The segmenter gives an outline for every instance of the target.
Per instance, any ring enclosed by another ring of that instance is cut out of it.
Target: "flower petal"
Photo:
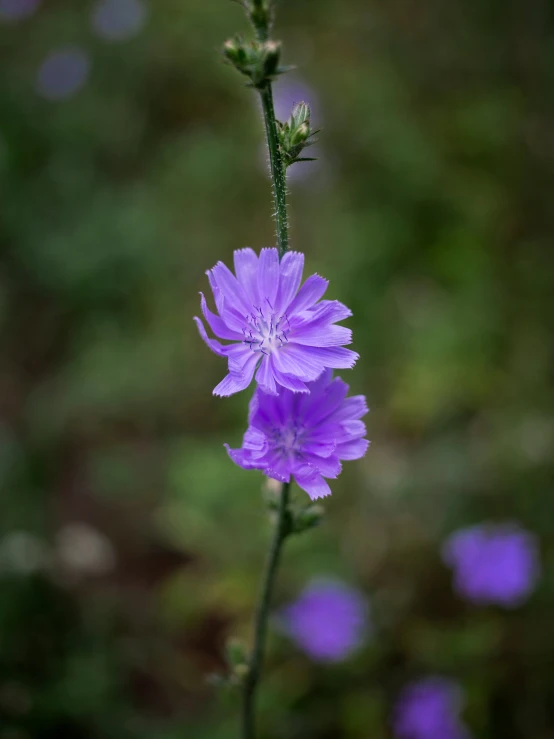
[[[290,337],[292,342],[307,346],[323,347],[340,346],[352,343],[352,331],[346,327],[326,324],[313,326],[309,323],[294,329],[294,337]]]
[[[339,444],[336,449],[336,453],[339,458],[343,460],[354,460],[363,457],[367,451],[370,443],[367,439],[357,439],[357,440]]]
[[[274,367],[274,375],[277,383],[283,387],[295,393],[309,393],[309,389],[305,383],[296,377],[279,371]]]
[[[352,440],[363,437],[367,433],[367,429],[365,423],[360,420],[347,420],[349,421],[344,421],[340,424],[346,434],[348,434]]]
[[[278,396],[272,365],[272,356],[264,356],[256,375],[256,380],[263,391],[270,395]]]
[[[347,319],[353,315],[351,310],[346,306],[337,300],[321,300],[314,309],[314,314],[313,318],[325,322],[329,322],[333,323]]]
[[[279,287],[275,309],[278,314],[286,312],[289,305],[295,296],[300,285],[304,266],[304,253],[290,251],[285,253],[280,263],[280,276]]]
[[[253,356],[259,361],[260,355],[255,353],[246,345],[242,343],[240,344],[235,344],[225,347],[228,360],[228,368],[230,372],[237,374],[242,374],[246,365],[247,365]]]
[[[331,494],[331,490],[328,484],[317,470],[308,465],[304,465],[303,467],[293,473],[298,486],[302,488],[310,497],[313,500],[325,497]]]
[[[264,473],[267,476],[282,482],[289,482],[291,474],[290,465],[288,458],[280,453],[275,453],[269,452],[264,459],[265,462]]]
[[[251,305],[242,286],[241,286],[236,278],[224,263],[220,261],[214,267],[211,272],[216,284],[221,291],[227,303],[246,315],[251,309]]]
[[[289,306],[287,310],[289,317],[296,313],[299,313],[313,306],[322,296],[325,292],[328,286],[328,281],[315,273],[307,279],[300,289],[298,293]]]
[[[304,458],[307,463],[312,466],[322,475],[328,478],[335,478],[341,473],[342,466],[338,457],[334,454],[330,455],[326,457],[322,457],[314,453],[305,453]]]
[[[245,450],[241,448],[237,449],[232,449],[228,444],[224,444],[225,447],[230,457],[237,465],[249,470],[250,469],[257,469],[259,468],[256,462],[251,457],[250,452]]]
[[[320,376],[324,369],[324,365],[318,357],[313,354],[311,349],[306,348],[298,344],[289,343],[284,346],[279,348],[273,355],[275,368],[281,372],[298,378],[303,381],[311,381],[315,380]]]
[[[248,359],[243,367],[242,373],[231,372],[213,389],[213,395],[222,397],[226,397],[245,389],[251,383],[257,363],[257,356],[252,354]]]
[[[221,308],[218,308],[220,315],[227,326],[233,330],[240,334],[241,341],[245,339],[244,332],[247,323],[247,319],[246,314],[243,315],[239,313],[237,309],[230,304],[224,297],[221,301]]]
[[[222,312],[224,301],[223,293],[218,286],[211,269],[206,272],[214,298],[214,300],[219,314],[222,315]]]
[[[353,367],[359,356],[356,352],[342,347],[312,347],[308,350],[314,361],[318,360],[326,367],[336,369],[348,369]]]
[[[268,301],[271,309],[275,308],[277,292],[279,287],[279,263],[278,250],[275,248],[265,248],[261,250],[258,269],[258,290],[261,303]]]
[[[201,308],[204,316],[213,333],[220,338],[238,341],[243,341],[243,336],[236,331],[231,330],[222,319],[221,317],[211,312],[207,305],[205,297],[203,293],[200,293],[201,297]]]
[[[305,417],[306,420],[314,430],[320,428],[324,421],[333,421],[333,414],[341,405],[348,391],[348,386],[341,378],[336,377],[326,385],[321,385],[319,381],[312,387],[311,392],[314,396],[313,403],[308,399],[302,399],[300,411]]]
[[[221,343],[214,339],[210,339],[208,336],[203,323],[200,318],[195,316],[193,319],[197,325],[199,333],[201,337],[210,349],[215,353],[221,356],[226,356],[226,348]]]
[[[333,414],[332,421],[353,420],[357,420],[361,418],[369,412],[366,398],[362,395],[346,398],[338,409]]]
[[[234,263],[236,276],[238,281],[242,286],[246,294],[252,305],[259,305],[260,301],[257,282],[258,272],[258,257],[254,251],[250,248],[245,248],[234,251]]]
[[[264,433],[250,426],[245,433],[243,441],[243,448],[252,452],[255,457],[260,455],[256,453],[263,452],[267,447],[267,438]]]

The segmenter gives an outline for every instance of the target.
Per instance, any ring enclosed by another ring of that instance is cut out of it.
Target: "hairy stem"
[[[247,675],[244,682],[242,719],[243,725],[242,739],[255,739],[255,719],[254,714],[256,693],[261,674],[263,662],[268,619],[272,593],[275,581],[283,543],[289,532],[288,506],[290,490],[290,483],[284,483],[282,487],[276,523],[262,584],[260,595],[255,617],[254,642]]]
[[[288,249],[288,224],[286,198],[286,176],[279,145],[271,82],[267,82],[260,92],[265,124],[267,140],[269,152],[272,183],[274,197],[279,257],[281,258]]]

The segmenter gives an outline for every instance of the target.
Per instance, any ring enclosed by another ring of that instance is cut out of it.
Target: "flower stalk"
[[[274,106],[271,81],[267,81],[264,88],[259,91],[262,105],[270,160],[270,166],[275,208],[275,216],[277,228],[277,242],[281,259],[288,249],[288,222],[286,198],[286,178],[285,169],[281,152]]]
[[[245,42],[238,38],[227,40],[223,50],[225,56],[235,67],[238,71],[250,78],[250,86],[256,88],[260,96],[264,119],[268,149],[277,228],[277,242],[280,260],[289,249],[287,208],[286,201],[286,168],[281,150],[278,123],[275,113],[272,88],[272,80],[289,69],[279,66],[280,52],[280,43],[269,39],[272,19],[272,0],[245,0],[243,5],[255,31],[256,40],[252,42]]]
[[[244,678],[242,712],[242,739],[255,739],[255,703],[256,693],[262,670],[269,613],[271,602],[271,598],[284,541],[291,532],[291,517],[288,509],[290,490],[290,483],[284,483],[281,490],[274,533],[263,579],[255,618],[254,641],[247,674]]]
[[[215,353],[229,358],[229,373],[214,390],[215,395],[226,396],[245,389],[254,376],[261,390],[271,396],[285,397],[286,393],[311,393],[307,383],[322,378],[320,384],[327,386],[331,380],[330,368],[351,368],[358,356],[343,346],[351,341],[351,330],[334,324],[352,314],[339,301],[326,301],[315,307],[327,288],[327,281],[313,274],[299,291],[305,256],[289,249],[286,178],[287,166],[307,159],[301,156],[303,149],[315,142],[310,123],[310,107],[305,103],[296,104],[287,122],[276,120],[272,82],[288,69],[280,65],[281,44],[270,39],[273,0],[240,0],[253,27],[255,38],[250,41],[235,36],[224,44],[223,55],[260,95],[266,134],[275,211],[277,248],[263,249],[259,257],[250,249],[235,251],[236,279],[220,261],[209,274],[219,315],[212,314],[203,296],[201,304],[204,317],[215,335],[236,343],[225,345],[208,337],[201,319],[195,318],[202,338]],[[255,615],[253,645],[250,656],[234,643],[227,654],[233,674],[242,687],[242,739],[256,739],[255,702],[262,671],[271,601],[284,542],[290,534],[304,532],[318,524],[324,512],[316,503],[296,511],[290,503],[290,482],[283,482],[278,502],[272,506],[275,524]],[[258,455],[254,463],[244,450],[227,449],[235,463],[250,469],[258,467],[274,478],[291,481],[294,472],[296,482],[314,500],[331,492],[322,475],[334,477],[341,471],[339,457],[326,453],[319,459],[316,448],[312,449],[312,464],[299,464],[279,474]],[[346,459],[358,458],[365,451],[367,442],[358,440],[363,427],[353,435],[344,430],[344,453]],[[302,313],[302,323],[295,326],[296,339],[307,339],[307,344],[295,345],[288,332],[296,313]],[[296,436],[287,428],[282,430],[287,444]],[[297,460],[302,456],[291,449],[283,458]],[[230,305],[240,306],[239,313],[228,312],[224,296]],[[243,326],[236,320],[241,311],[246,318]],[[252,431],[252,439],[259,439],[263,432]]]

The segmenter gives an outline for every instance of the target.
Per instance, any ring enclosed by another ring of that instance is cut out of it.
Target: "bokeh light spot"
[[[41,1],[42,0],[0,0],[0,20],[5,21],[16,21],[31,16],[37,9]]]
[[[81,49],[77,47],[66,47],[52,52],[45,58],[38,71],[36,84],[38,93],[45,98],[51,100],[62,100],[70,97],[83,87],[89,75],[91,64],[88,55]]]
[[[101,0],[94,8],[92,16],[92,25],[96,33],[105,40],[114,42],[126,40],[138,34],[145,24],[147,17],[147,11],[144,3],[139,0]]]

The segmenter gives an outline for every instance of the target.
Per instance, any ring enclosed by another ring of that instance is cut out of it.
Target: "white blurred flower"
[[[107,537],[97,530],[86,523],[75,522],[66,525],[58,532],[56,540],[56,549],[58,561],[63,569],[72,575],[85,576],[91,576],[104,575],[114,569],[116,562],[116,555],[113,545]]]

